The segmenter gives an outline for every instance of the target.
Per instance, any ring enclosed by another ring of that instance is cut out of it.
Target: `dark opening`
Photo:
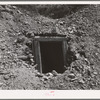
[[[54,70],[58,72],[59,73],[63,73],[64,71],[64,62],[63,55],[62,42],[40,42],[41,57],[42,65],[42,71],[43,73],[52,72],[52,70]]]

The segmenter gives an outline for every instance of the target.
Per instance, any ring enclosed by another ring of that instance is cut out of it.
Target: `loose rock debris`
[[[47,18],[43,15],[36,13],[31,14],[31,10],[27,10],[22,8],[18,6],[8,5],[1,5],[0,8],[0,62],[0,89],[7,90],[7,89],[12,90],[19,89],[28,90],[55,89],[63,90],[92,89],[100,89],[100,56],[99,58],[100,52],[100,43],[99,39],[100,35],[99,24],[100,24],[98,15],[96,15],[99,8],[98,4],[98,9],[97,6],[93,5],[89,5],[77,11],[62,18],[56,19],[51,18],[47,16]],[[58,73],[54,70],[51,72],[46,73],[46,74],[38,72],[37,68],[38,64],[35,63],[35,60],[34,55],[32,49],[32,42],[34,38],[34,35],[39,35],[39,34],[43,36],[44,35],[64,35],[68,40],[68,50],[66,62],[68,62],[66,66],[65,65],[66,71],[63,73]],[[58,34],[53,34],[52,32],[56,33]]]

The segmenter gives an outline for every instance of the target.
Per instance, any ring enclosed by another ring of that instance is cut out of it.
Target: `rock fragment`
[[[75,76],[73,73],[71,73],[67,76],[72,79],[76,77]]]
[[[7,80],[11,77],[9,75],[5,75],[3,78],[6,80]]]
[[[50,77],[44,76],[43,77],[44,81],[47,81],[49,78]]]
[[[79,82],[80,83],[84,84],[86,82],[82,79],[80,79]]]
[[[42,74],[38,72],[37,71],[36,76],[41,77],[43,77],[43,74]]]
[[[27,60],[28,58],[28,57],[24,55],[22,56],[18,56],[18,58],[23,60]]]
[[[94,76],[95,75],[99,74],[97,72],[93,72]]]
[[[2,81],[1,83],[0,81],[0,88],[3,84]]]
[[[0,73],[1,75],[4,74],[5,75],[11,73],[8,71],[4,71],[6,70],[2,71],[1,69]]]
[[[59,74],[54,70],[53,69],[52,73],[55,77],[56,76]]]
[[[51,73],[47,73],[46,76],[51,77],[54,75]]]

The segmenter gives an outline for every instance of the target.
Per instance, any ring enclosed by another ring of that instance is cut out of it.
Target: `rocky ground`
[[[18,6],[14,5],[1,5],[0,8],[0,89],[7,90],[23,89],[28,90],[43,90],[41,89],[48,90],[53,89],[64,90],[89,89],[100,89],[100,39],[99,41],[100,36],[100,32],[99,5],[90,5],[86,7],[84,7],[76,12],[68,15],[62,18],[54,19],[49,17],[45,17],[45,16],[31,10],[27,10]],[[66,66],[65,65],[66,70],[65,72],[61,74],[56,72],[54,69],[51,73],[44,74],[40,74],[36,69],[37,65],[34,60],[34,55],[32,51],[32,41],[35,35],[47,33],[47,34],[52,33],[55,31],[60,35],[61,34],[65,35],[68,40],[68,44],[67,57],[66,62],[68,62]]]

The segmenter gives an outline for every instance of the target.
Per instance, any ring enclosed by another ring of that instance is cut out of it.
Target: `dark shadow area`
[[[15,5],[18,7],[27,11],[30,11],[33,15],[33,13],[42,15],[48,17],[55,19],[57,19],[65,17],[67,14],[67,16],[72,14],[84,8],[84,7],[88,7],[90,5],[80,4],[75,4],[77,5],[73,4],[61,4],[57,5],[59,4],[51,5],[50,4],[48,5],[49,4],[44,5],[40,4],[42,5]]]
[[[75,55],[73,51],[72,53],[70,46],[69,46],[67,51],[67,55],[66,62],[67,62],[66,66],[69,67],[72,62],[76,60],[76,56]]]
[[[64,68],[64,62],[63,55],[62,42],[40,42],[41,57],[42,63],[42,71],[43,73],[52,72],[52,70],[54,70],[58,72],[59,73],[63,73],[65,71]]]

